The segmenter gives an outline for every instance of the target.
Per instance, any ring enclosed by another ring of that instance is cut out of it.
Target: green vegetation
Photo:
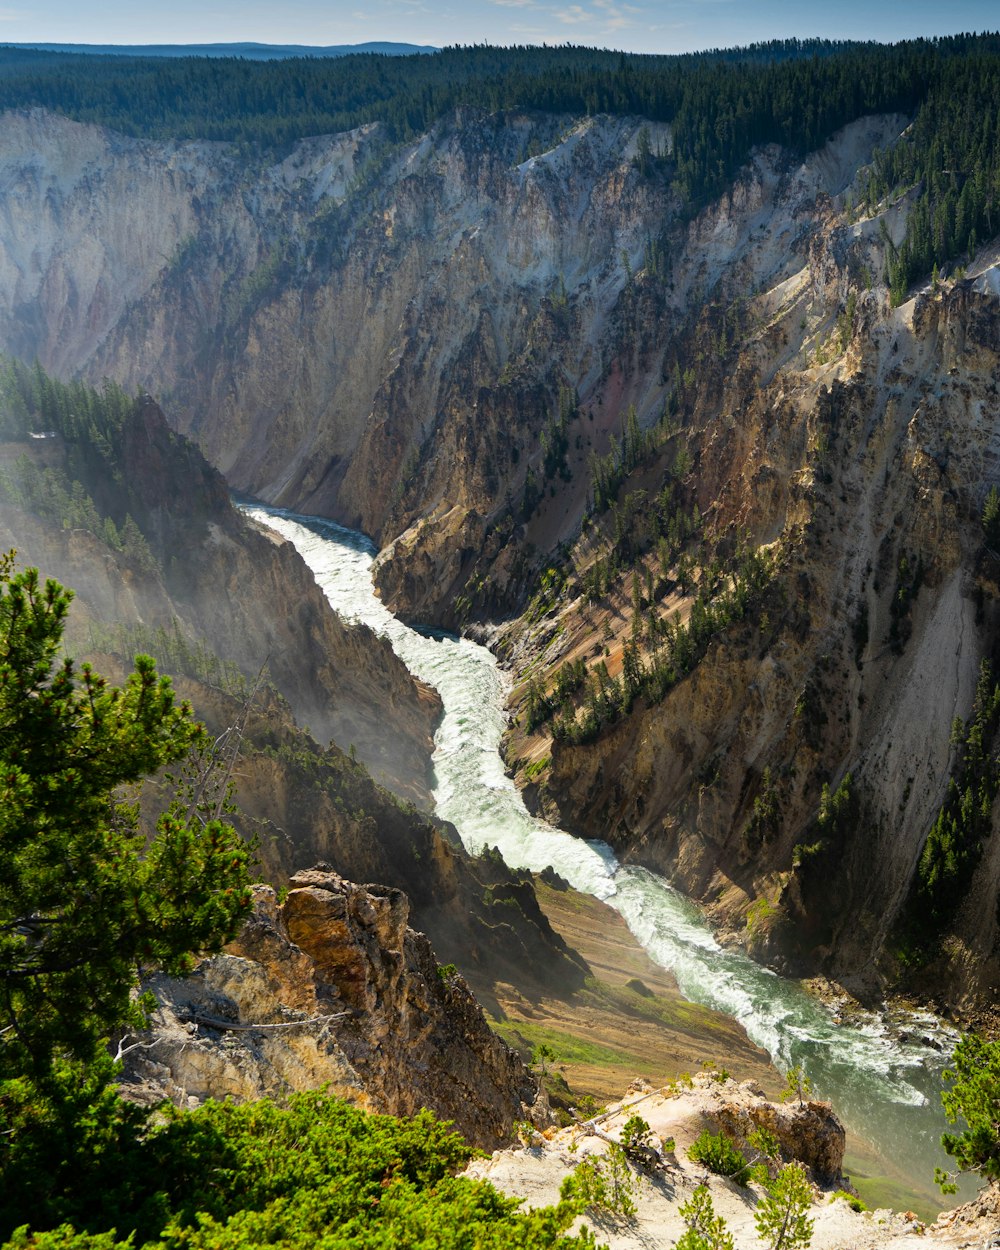
[[[840,1189],[831,1194],[830,1199],[831,1203],[839,1198],[848,1203],[852,1210],[858,1213],[862,1213],[868,1210],[866,1203],[857,1195],[846,1190]]]
[[[570,420],[579,419],[578,397],[574,391],[566,387],[561,387],[559,394],[557,415],[550,419],[539,435],[543,456],[543,475],[546,483],[557,477],[566,482],[571,480],[571,474],[566,457],[569,447],[568,425]]]
[[[17,360],[0,357],[0,438],[7,440],[24,440],[32,432],[39,433],[56,432],[69,442],[88,442],[105,455],[133,410],[135,401],[114,383],[106,381],[100,391],[79,381],[63,383],[49,377],[39,365],[28,366]]]
[[[148,542],[127,506],[111,507],[109,485],[124,486],[116,451],[123,427],[134,410],[136,402],[113,383],[106,382],[100,391],[79,382],[64,384],[49,377],[37,364],[31,367],[13,359],[0,357],[0,440],[27,444],[43,456],[51,449],[58,452],[59,466],[38,463],[26,454],[0,472],[0,499],[59,526],[87,530],[113,550],[121,553],[137,568],[148,573],[158,567]],[[31,436],[44,435],[37,442]]]
[[[582,1250],[595,1245],[590,1234],[562,1235],[581,1207],[568,1191],[557,1206],[524,1213],[489,1185],[453,1176],[473,1153],[460,1137],[425,1111],[411,1120],[370,1115],[318,1092],[293,1095],[284,1109],[267,1100],[240,1105],[211,1103],[186,1114],[165,1107],[154,1121],[107,1090],[102,1101],[89,1107],[89,1126],[61,1150],[55,1134],[35,1136],[40,1149],[5,1148],[0,1236],[29,1221],[35,1230],[73,1226],[47,1239],[16,1232],[7,1247],[108,1247],[129,1244],[208,1250],[279,1244],[289,1250],[375,1250],[418,1245],[473,1245],[488,1250],[506,1248]]]
[[[635,1066],[637,1057],[626,1052],[618,1050],[542,1025],[537,1025],[527,1021],[491,1021],[491,1027],[529,1061],[535,1049],[543,1045],[548,1047],[558,1055],[560,1062],[570,1064],[586,1064],[598,1066]]]
[[[744,843],[748,850],[755,851],[778,833],[780,826],[780,805],[777,787],[774,783],[770,766],[766,766],[761,774],[760,787],[754,799],[750,815],[742,835]]]
[[[946,799],[928,835],[918,865],[915,883],[903,922],[904,952],[909,960],[924,961],[934,956],[936,939],[954,915],[965,894],[981,852],[982,841],[991,831],[992,809],[1000,784],[1000,769],[996,757],[997,734],[1000,729],[1000,686],[995,682],[989,661],[982,662],[971,718],[967,723],[957,719],[952,729],[952,741],[958,752]]]
[[[374,55],[258,62],[234,59],[101,57],[5,49],[0,54],[0,108],[46,107],[83,121],[107,124],[125,133],[162,138],[201,137],[281,149],[299,138],[379,122],[391,145],[413,138],[461,105],[491,112],[510,109],[579,116],[609,113],[671,123],[673,151],[654,151],[648,136],[639,145],[635,176],[652,177],[665,173],[693,210],[719,193],[758,144],[779,143],[799,154],[814,149],[844,124],[867,114],[895,111],[917,115],[909,140],[886,154],[874,170],[865,201],[876,204],[890,188],[923,184],[920,221],[914,222],[890,274],[895,291],[909,274],[947,260],[995,233],[996,99],[1000,42],[994,35],[908,41],[889,46],[790,40],[684,56],[632,56],[580,47],[507,48],[453,47],[431,56],[391,58]]]
[[[755,1215],[755,1226],[759,1237],[768,1250],[805,1250],[811,1243],[814,1221],[806,1214],[812,1203],[812,1188],[803,1166],[797,1162],[783,1167],[776,1176],[765,1184],[766,1196],[758,1205]]]
[[[638,1189],[638,1179],[629,1165],[628,1157],[622,1147],[611,1143],[602,1155],[590,1155],[578,1165],[564,1183],[562,1191],[566,1197],[598,1216],[609,1214],[630,1221],[635,1215],[637,1210],[634,1197]]]
[[[811,1081],[802,1068],[794,1065],[787,1071],[785,1087],[781,1096],[783,1101],[789,1101],[793,1099],[801,1106],[805,1100],[812,1096],[813,1090]]]
[[[292,1098],[283,1109],[266,1100],[241,1106],[210,1103],[191,1114],[160,1106],[153,1114],[118,1097],[107,1038],[127,1049],[129,1031],[146,1026],[149,1001],[133,994],[141,973],[156,968],[178,975],[190,968],[190,952],[216,950],[231,937],[249,909],[246,848],[216,813],[215,799],[179,799],[162,815],[156,837],[146,846],[137,829],[137,803],[125,801],[120,789],[202,747],[205,735],[144,656],[122,689],[58,656],[70,594],[51,581],[42,586],[34,570],[15,574],[8,556],[0,568],[0,784],[0,1152],[0,1237],[9,1247],[154,1245],[212,1250],[275,1243],[291,1248],[383,1247],[473,1240],[480,1247],[593,1247],[590,1235],[562,1236],[581,1206],[568,1195],[554,1208],[524,1214],[488,1185],[453,1177],[472,1152],[461,1139],[426,1113],[410,1121],[368,1115],[317,1092]],[[612,1200],[625,1181],[610,1176]]]
[[[82,529],[90,532],[112,550],[122,553],[135,567],[147,572],[154,571],[158,566],[147,542],[131,515],[126,514],[120,530],[111,516],[101,514],[94,501],[79,481],[68,481],[65,474],[33,463],[25,456],[21,456],[11,469],[0,470],[0,500],[66,529]]]
[[[633,1150],[638,1151],[653,1144],[653,1135],[649,1124],[640,1115],[633,1113],[625,1122],[621,1131],[621,1143],[626,1152]]]
[[[143,849],[135,804],[127,803],[118,789],[187,756],[205,737],[185,706],[176,707],[168,679],[159,678],[149,657],[136,656],[136,669],[122,689],[111,687],[85,664],[78,675],[71,660],[58,658],[71,594],[51,580],[42,585],[35,569],[15,574],[11,555],[0,561],[0,788],[0,1079],[46,1079],[61,1056],[91,1062],[109,1031],[137,1026],[145,1020],[144,1004],[132,997],[140,967],[159,966],[176,973],[189,967],[189,952],[218,947],[231,937],[249,908],[246,849],[228,825],[178,801],[159,820],[157,838]]]
[[[160,669],[173,675],[184,675],[243,702],[252,696],[254,685],[232,661],[223,661],[201,640],[190,640],[182,633],[179,622],[175,619],[171,628],[149,626],[139,622],[118,624],[111,626],[91,624],[89,630],[89,649],[93,652],[105,652],[116,655],[131,656],[141,652],[150,655]],[[272,698],[279,697],[273,687],[268,687]]]
[[[546,1075],[547,1068],[547,1064],[555,1061],[557,1054],[555,1050],[549,1045],[543,1042],[535,1046],[532,1053],[532,1063],[539,1066],[543,1077]]]
[[[949,1122],[964,1121],[967,1127],[961,1132],[942,1135],[942,1147],[955,1159],[958,1170],[974,1172],[985,1180],[995,1182],[1000,1180],[1000,1041],[989,1041],[970,1033],[962,1038],[953,1054],[951,1067],[943,1074],[947,1087],[941,1096]],[[952,1177],[937,1169],[936,1179],[945,1193],[954,1193],[956,1189]]]
[[[600,514],[606,511],[617,498],[622,483],[653,449],[661,443],[667,435],[667,429],[662,423],[650,430],[644,431],[639,426],[636,409],[633,404],[626,412],[620,439],[612,434],[610,451],[604,456],[592,455],[590,463],[591,484],[594,513]]]
[[[216,950],[233,935],[250,908],[246,848],[212,805],[179,797],[162,816],[148,846],[138,830],[138,805],[122,792],[165,765],[182,761],[205,744],[204,732],[143,655],[123,688],[113,688],[85,664],[78,674],[72,661],[58,656],[71,594],[52,580],[42,585],[34,569],[15,574],[11,554],[0,562],[0,787],[0,1162],[0,1236],[29,1218],[40,1228],[55,1226],[83,1203],[95,1210],[108,1199],[109,1170],[119,1168],[122,1145],[138,1135],[146,1113],[121,1103],[109,1085],[113,1073],[105,1039],[145,1025],[150,1001],[135,994],[141,972],[157,967],[178,975],[191,967],[191,951]]]
[[[24,445],[25,453],[0,470],[0,499],[61,527],[87,530],[143,573],[155,573],[164,554],[155,548],[148,501],[126,467],[128,431],[136,410],[136,400],[108,381],[99,390],[79,382],[63,383],[47,375],[37,363],[32,366],[0,355],[0,440]]]
[[[796,1163],[781,1168],[776,1175],[763,1180],[765,1195],[758,1204],[755,1214],[755,1224],[759,1238],[768,1250],[807,1250],[812,1238],[813,1222],[806,1214],[812,1202],[812,1189],[803,1167]],[[734,1250],[734,1241],[722,1217],[716,1216],[708,1188],[702,1185],[695,1190],[690,1200],[678,1209],[688,1228],[676,1245],[676,1250]]]
[[[1000,490],[995,483],[990,489],[985,500],[982,515],[982,522],[984,537],[987,546],[995,551],[1000,549]]]
[[[852,774],[847,773],[833,791],[825,781],[822,787],[816,816],[806,835],[811,840],[795,844],[792,853],[792,865],[800,874],[800,879],[816,881],[831,851],[841,846],[855,826],[858,816],[858,803],[856,794],[852,790]]]
[[[728,1177],[743,1185],[748,1184],[750,1177],[750,1165],[748,1160],[725,1133],[711,1134],[706,1128],[688,1149],[688,1154],[691,1159],[702,1164],[716,1174]]]
[[[872,213],[886,200],[910,192],[913,198],[904,240],[898,249],[890,245],[886,279],[894,303],[900,303],[915,280],[945,270],[950,261],[963,257],[971,259],[979,244],[993,237],[1000,226],[1000,123],[995,106],[1000,80],[1000,58],[995,35],[985,41],[960,39],[951,47],[956,54],[937,60],[927,79],[913,123],[901,141],[875,157],[862,203]]]
[[[680,1206],[679,1213],[687,1226],[687,1230],[676,1244],[676,1250],[734,1250],[733,1236],[728,1232],[723,1218],[715,1214],[710,1193],[706,1185],[698,1185],[688,1202]]]
[[[604,729],[627,715],[638,697],[654,705],[701,660],[713,639],[725,629],[744,619],[762,598],[771,582],[774,566],[769,553],[742,547],[726,565],[715,564],[705,569],[686,624],[675,619],[657,623],[656,638],[648,664],[642,659],[635,636],[624,643],[621,676],[612,678],[602,660],[590,672],[582,714],[578,716],[574,708],[562,714],[552,725],[553,738],[560,742],[579,743],[594,741]]]

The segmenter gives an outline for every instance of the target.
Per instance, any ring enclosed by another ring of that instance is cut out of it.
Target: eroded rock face
[[[555,745],[546,779],[553,818],[589,836],[604,836],[624,854],[663,872],[709,906],[716,921],[758,956],[793,971],[825,970],[864,994],[895,975],[892,951],[924,841],[945,796],[954,759],[952,722],[970,717],[982,659],[991,655],[998,617],[996,559],[983,548],[982,501],[1000,463],[996,416],[997,355],[989,329],[998,316],[996,293],[969,282],[891,310],[872,297],[858,297],[867,319],[843,356],[823,367],[786,368],[767,387],[741,352],[748,373],[714,378],[715,406],[692,439],[699,448],[698,498],[724,524],[747,527],[781,553],[775,589],[755,621],[723,632],[694,670],[652,707],[639,702],[631,716],[586,746]],[[979,862],[966,905],[953,917],[950,952],[920,984],[954,1006],[987,1001],[996,978],[996,923],[993,906],[999,864],[995,833]],[[827,829],[816,823],[825,785],[832,791],[849,776],[850,817]],[[578,600],[558,620],[569,643],[586,606]]]
[[[435,692],[413,679],[386,641],[361,624],[347,624],[334,613],[306,565],[291,544],[246,519],[230,503],[225,482],[193,444],[170,430],[159,407],[147,398],[125,422],[113,453],[116,472],[111,474],[96,447],[47,440],[38,451],[34,442],[0,446],[0,460],[13,472],[22,454],[82,481],[104,515],[137,521],[156,561],[156,568],[140,567],[87,532],[63,528],[7,504],[0,505],[0,541],[5,549],[16,547],[21,565],[32,565],[76,591],[67,637],[74,654],[94,654],[96,639],[134,625],[180,633],[192,648],[205,647],[252,678],[263,668],[298,720],[320,742],[355,747],[358,756],[380,782],[427,810],[430,806],[430,759],[440,702]]]
[[[500,522],[540,464],[540,431],[558,410],[560,386],[592,395],[609,372],[632,305],[622,294],[676,207],[667,178],[640,179],[633,162],[641,119],[486,115],[467,108],[403,149],[387,153],[375,129],[308,140],[277,165],[248,162],[224,144],[139,142],[35,110],[4,115],[0,178],[5,188],[0,241],[0,344],[63,375],[112,376],[130,388],[147,387],[237,490],[357,525],[383,543],[408,536],[386,563],[381,583],[397,611],[433,624],[460,620],[453,601],[493,567],[503,596],[519,598],[528,585],[518,552],[541,535],[516,536]],[[594,425],[573,425],[574,507],[559,507],[557,527],[569,534],[586,495],[586,457],[618,422],[609,406]],[[350,192],[352,177],[367,160],[374,205]],[[653,143],[668,149],[669,131],[653,125]],[[414,532],[431,515],[434,530]],[[483,542],[494,548],[480,565]]]
[[[160,1001],[149,1048],[129,1054],[125,1091],[151,1098],[160,1090],[177,1102],[227,1096],[243,1099],[329,1085],[333,1092],[371,1110],[406,1116],[426,1107],[456,1125],[471,1142],[490,1149],[509,1138],[512,1122],[529,1117],[546,1124],[551,1113],[533,1075],[490,1029],[461,975],[440,971],[428,939],[408,928],[409,902],[401,891],[373,885],[358,886],[323,868],[297,874],[282,904],[270,887],[256,886],[255,911],[227,953],[204,961],[192,976],[183,980],[156,978],[151,986]]]
[[[718,1106],[710,1112],[716,1123],[742,1146],[746,1145],[749,1134],[759,1128],[766,1129],[778,1139],[784,1158],[801,1162],[808,1167],[819,1184],[829,1187],[841,1183],[846,1136],[844,1127],[833,1111],[831,1104],[809,1100],[788,1104],[776,1104],[744,1087],[737,1096],[720,1098]]]
[[[976,260],[969,279],[922,290],[895,309],[879,276],[906,229],[906,199],[867,219],[852,211],[873,151],[899,139],[905,117],[862,118],[801,161],[774,148],[760,149],[723,196],[682,221],[667,177],[641,177],[633,159],[639,119],[561,119],[463,112],[370,166],[363,207],[348,193],[353,172],[378,147],[375,131],[314,139],[274,167],[249,166],[223,145],[138,143],[36,112],[3,118],[0,341],[65,373],[104,374],[163,393],[171,422],[192,435],[237,487],[363,526],[383,545],[375,575],[384,600],[408,618],[451,626],[521,613],[558,544],[574,542],[589,498],[591,455],[607,452],[631,403],[647,430],[667,408],[674,432],[636,487],[651,493],[676,476],[686,510],[698,507],[708,542],[774,549],[782,558],[775,593],[755,619],[719,638],[685,681],[586,748],[531,743],[531,759],[549,758],[546,814],[672,877],[753,953],[790,971],[827,973],[870,995],[898,974],[896,933],[926,836],[947,790],[953,717],[969,717],[980,660],[992,651],[1000,617],[997,560],[982,548],[982,499],[1000,472],[997,402],[999,281],[989,253]],[[996,908],[1000,840],[993,834],[938,967],[917,987],[952,1005],[983,1004],[1000,972]],[[592,606],[570,585],[554,613],[537,601],[538,637],[527,643],[522,619],[507,638],[520,675],[558,667],[571,640],[593,669],[605,650],[614,676],[622,643],[587,623]],[[835,836],[816,831],[821,795],[851,775],[854,811]],[[567,391],[571,397],[564,471],[548,472],[543,443]],[[633,600],[621,586],[604,619],[621,634]],[[690,596],[676,594],[657,605],[661,620],[688,612]],[[157,203],[149,239],[136,204]]]

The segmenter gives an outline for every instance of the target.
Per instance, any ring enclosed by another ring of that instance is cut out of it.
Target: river
[[[933,1185],[934,1165],[948,1165],[938,1143],[945,1124],[939,1098],[941,1073],[956,1036],[930,1015],[909,1017],[903,1039],[877,1015],[845,1023],[794,981],[778,976],[739,952],[721,947],[697,909],[662,878],[639,867],[620,865],[608,845],[576,838],[529,814],[499,755],[509,681],[487,648],[455,636],[414,630],[395,619],[373,592],[370,569],[376,550],[364,536],[323,520],[255,506],[248,513],[294,542],[335,609],[346,619],[361,621],[385,636],[413,674],[437,689],[445,708],[433,756],[437,813],[454,824],[469,851],[496,845],[511,866],[539,871],[549,865],[576,888],[596,896],[618,911],[652,958],[672,971],[684,996],[736,1018],[783,1072],[796,1065],[806,1073],[818,1095],[831,1101],[855,1141],[849,1153],[885,1174],[911,1191],[924,1211],[941,1204]]]

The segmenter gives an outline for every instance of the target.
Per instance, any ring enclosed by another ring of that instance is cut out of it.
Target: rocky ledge
[[[511,1125],[526,1118],[544,1126],[552,1118],[535,1078],[489,1026],[463,978],[450,967],[440,968],[427,937],[408,928],[409,904],[403,891],[376,885],[356,885],[321,867],[296,874],[283,902],[270,886],[256,886],[255,910],[237,939],[224,954],[203,961],[188,979],[156,977],[149,984],[159,1003],[148,1035],[126,1040],[124,1093],[143,1102],[169,1098],[180,1106],[225,1096],[241,1100],[327,1085],[331,1092],[373,1111],[407,1116],[425,1107],[455,1124],[471,1143],[491,1148],[511,1139]]]
[[[766,1193],[756,1180],[745,1186],[711,1172],[688,1156],[688,1148],[704,1130],[726,1133],[741,1147],[756,1128],[767,1128],[779,1141],[783,1163],[797,1162],[806,1166],[812,1198],[807,1214],[814,1224],[810,1250],[894,1250],[922,1246],[981,1248],[993,1244],[1000,1204],[993,1188],[968,1206],[944,1214],[935,1225],[924,1225],[912,1213],[852,1210],[848,1183],[842,1173],[845,1132],[828,1103],[809,1101],[782,1106],[768,1101],[755,1081],[737,1082],[718,1073],[703,1073],[656,1090],[644,1081],[634,1082],[624,1099],[596,1117],[565,1128],[521,1133],[520,1145],[496,1151],[491,1158],[474,1161],[466,1171],[535,1207],[557,1202],[562,1181],[588,1157],[598,1160],[618,1143],[628,1118],[641,1115],[652,1132],[639,1167],[633,1158],[627,1183],[636,1212],[629,1216],[590,1209],[580,1222],[594,1229],[598,1242],[612,1250],[642,1250],[649,1246],[673,1246],[687,1229],[680,1210],[700,1185],[707,1185],[716,1215],[722,1216],[739,1250],[756,1250],[764,1245],[753,1224],[756,1208]]]

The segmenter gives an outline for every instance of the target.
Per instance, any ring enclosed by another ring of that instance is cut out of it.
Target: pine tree
[[[806,1214],[812,1202],[812,1191],[804,1169],[800,1164],[791,1164],[782,1168],[776,1177],[767,1183],[768,1196],[759,1204],[755,1217],[755,1224],[759,1237],[769,1250],[803,1250],[810,1245],[814,1223]]]
[[[122,688],[114,688],[84,664],[78,677],[73,662],[58,655],[71,593],[52,580],[42,585],[34,568],[14,575],[11,553],[0,560],[0,1080],[23,1075],[43,1080],[62,1056],[88,1063],[113,1029],[143,1024],[146,1015],[133,994],[141,967],[160,967],[177,974],[189,967],[189,952],[217,948],[232,936],[249,907],[247,876],[248,851],[230,826],[174,807],[161,817],[156,838],[145,848],[137,824],[137,805],[123,802],[119,789],[183,757],[203,739],[203,729],[191,720],[188,706],[176,706],[168,679],[158,677],[150,657],[136,656],[136,669]]]
[[[986,545],[992,549],[1000,551],[1000,490],[995,483],[990,489],[983,507],[982,523]]]

